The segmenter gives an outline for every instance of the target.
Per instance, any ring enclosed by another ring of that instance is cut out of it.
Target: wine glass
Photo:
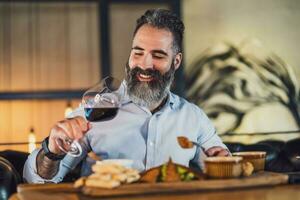
[[[85,92],[82,99],[82,105],[84,108],[85,116],[88,121],[93,122],[109,120],[115,117],[118,111],[119,106],[121,98],[123,93],[121,90],[121,82],[115,78],[111,77],[106,77],[98,84],[97,84]]]
[[[96,122],[110,120],[116,116],[118,112],[120,103],[124,93],[124,87],[121,86],[121,82],[117,79],[109,76],[96,84],[89,89],[83,94],[82,101],[80,106],[84,109],[85,116],[88,121],[92,122]],[[65,139],[57,138],[56,143],[60,149],[62,151],[74,157],[79,157],[82,153],[82,148],[79,140],[73,140],[69,138]]]

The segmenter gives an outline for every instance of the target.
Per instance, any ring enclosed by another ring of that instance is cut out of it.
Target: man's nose
[[[144,56],[140,64],[141,68],[146,69],[153,69],[153,59],[151,54],[148,54]]]

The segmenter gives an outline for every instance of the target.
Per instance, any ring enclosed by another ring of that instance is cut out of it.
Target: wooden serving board
[[[79,190],[73,187],[73,183],[62,183],[58,184],[52,183],[48,183],[46,184],[19,184],[17,188],[17,192],[29,191],[31,190],[35,191],[39,191],[56,192],[75,192],[79,191]]]
[[[117,188],[111,189],[106,189],[91,187],[83,187],[82,190],[83,194],[91,196],[103,197],[107,197],[129,195],[153,194],[158,193],[172,193],[177,192],[200,191],[219,190],[243,188],[263,186],[269,186],[282,184],[286,184],[288,181],[288,175],[278,173],[268,172],[259,172],[249,177],[238,178],[232,179],[211,179],[195,181],[185,182],[156,183],[138,183],[123,185]]]

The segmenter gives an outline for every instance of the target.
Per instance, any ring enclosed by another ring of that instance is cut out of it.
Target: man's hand
[[[229,156],[230,154],[228,150],[218,146],[216,146],[209,148],[206,152],[205,150],[205,154],[209,157],[216,156]]]
[[[60,138],[64,141],[67,139],[76,140],[81,139],[85,134],[91,127],[90,123],[86,121],[86,119],[80,116],[72,118],[68,119],[67,119],[57,122],[51,130],[50,132],[49,141],[49,145],[48,147],[51,152],[57,154],[61,154],[63,153],[59,148],[56,143],[56,139]]]
[[[60,154],[64,153],[62,152],[61,151],[57,145],[55,140],[59,138],[63,140],[67,138],[72,139],[70,140],[78,139],[82,138],[85,134],[91,127],[91,126],[85,119],[85,118],[79,116],[79,117],[72,118],[70,119],[66,119],[55,124],[50,133],[48,147],[51,153]],[[54,177],[57,173],[59,168],[59,165],[60,161],[54,161],[46,157],[44,151],[40,151],[37,156],[37,173],[42,177],[46,179],[50,179]]]

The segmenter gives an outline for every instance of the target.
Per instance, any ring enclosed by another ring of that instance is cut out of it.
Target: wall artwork
[[[225,141],[251,143],[267,139],[284,140],[288,140],[300,136],[300,107],[299,88],[293,68],[288,65],[277,55],[269,51],[257,40],[252,39],[244,41],[239,45],[235,45],[228,43],[224,43],[215,46],[204,51],[186,72],[187,84],[187,97],[202,108],[213,122],[218,132]]]

